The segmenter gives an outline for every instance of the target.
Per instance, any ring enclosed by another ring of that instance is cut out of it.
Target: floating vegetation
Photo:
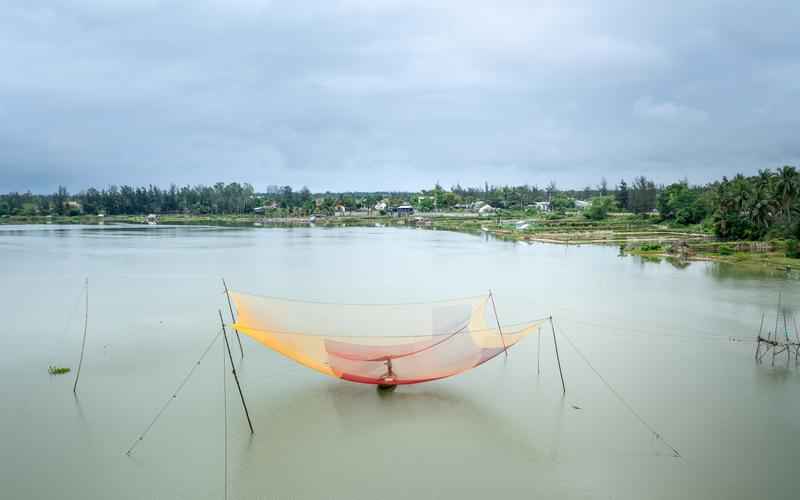
[[[639,250],[643,252],[657,252],[662,250],[662,245],[658,243],[647,243],[640,245]]]
[[[48,373],[51,375],[62,375],[70,372],[71,370],[70,368],[66,367],[58,367],[51,365],[50,365],[48,369]]]

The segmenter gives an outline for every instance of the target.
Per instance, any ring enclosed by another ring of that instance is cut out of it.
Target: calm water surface
[[[456,378],[408,387],[383,397],[371,387],[327,379],[243,337],[245,356],[239,371],[257,434],[250,437],[236,392],[228,391],[229,498],[610,498],[797,499],[796,474],[800,465],[800,371],[754,366],[752,339],[764,312],[771,323],[779,290],[790,308],[798,303],[800,288],[794,280],[744,273],[716,264],[694,263],[684,268],[617,255],[617,248],[513,244],[464,234],[404,229],[236,229],[189,227],[112,227],[0,226],[0,318],[0,386],[4,404],[0,417],[0,480],[3,498],[222,498],[224,494],[224,432],[222,344],[217,342],[178,397],[130,458],[124,454],[195,362],[218,330],[217,310],[226,306],[220,280],[224,276],[232,288],[263,294],[339,302],[414,302],[479,294],[493,289],[501,319],[506,323],[551,315],[565,335],[558,340],[568,392],[562,397],[550,331],[541,337],[541,375],[537,375],[537,336],[529,337],[509,354]],[[77,399],[72,397],[72,376],[48,376],[48,364],[76,367],[81,337],[81,294],[84,277],[90,279],[90,316],[86,355]],[[621,396],[683,456],[678,458],[621,404],[570,345],[570,339]]]

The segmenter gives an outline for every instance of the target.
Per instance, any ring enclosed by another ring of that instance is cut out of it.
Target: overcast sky
[[[260,191],[270,184],[306,185],[313,190],[414,190],[432,185],[545,184],[552,180],[562,187],[595,186],[603,175],[612,183],[641,173],[663,183],[686,177],[694,183],[786,164],[800,165],[800,3],[796,1],[609,1],[322,1],[193,0],[181,1],[128,0],[4,0],[0,5],[0,190],[52,191],[61,183],[74,191],[91,185],[250,182]]]

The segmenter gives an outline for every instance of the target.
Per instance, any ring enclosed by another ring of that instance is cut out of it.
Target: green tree
[[[657,200],[657,208],[663,220],[673,220],[680,224],[695,224],[700,222],[708,216],[709,212],[706,205],[706,200],[703,196],[704,193],[702,189],[689,187],[686,181],[670,184],[659,193]]]
[[[571,197],[561,194],[557,194],[550,200],[550,206],[551,210],[562,213],[568,210],[575,208],[575,199]]]
[[[619,207],[623,210],[629,210],[629,192],[627,184],[623,178],[619,184],[615,194],[616,200]]]
[[[66,211],[66,204],[68,200],[69,195],[65,186],[59,185],[57,191],[53,197],[53,209],[57,215],[64,215]]]
[[[610,211],[614,209],[616,205],[616,199],[612,196],[599,196],[591,199],[591,204],[583,213],[584,216],[593,220],[602,220],[607,218]]]
[[[798,174],[796,168],[789,166],[785,166],[777,170],[777,177],[775,181],[775,193],[779,201],[782,215],[787,222],[791,224],[791,214],[798,197]]]
[[[657,191],[654,183],[643,176],[636,177],[629,196],[629,209],[635,213],[642,214],[652,211],[656,206]]]

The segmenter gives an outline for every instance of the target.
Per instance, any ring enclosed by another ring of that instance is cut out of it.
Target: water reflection
[[[8,410],[0,416],[4,454],[0,477],[8,498],[176,498],[221,498],[223,429],[220,370],[203,365],[133,459],[123,453],[197,355],[199,338],[217,327],[216,310],[227,307],[220,291],[220,275],[235,289],[325,301],[414,302],[496,291],[501,316],[509,323],[554,312],[570,326],[569,335],[628,402],[681,450],[685,462],[667,458],[663,450],[567,347],[561,352],[567,375],[568,400],[563,400],[553,357],[542,353],[542,385],[536,375],[537,342],[521,343],[507,363],[496,361],[456,378],[381,395],[369,387],[325,379],[268,351],[247,350],[241,372],[257,435],[250,436],[236,393],[229,394],[229,442],[232,498],[400,498],[436,496],[481,499],[501,493],[504,498],[672,498],[676,491],[661,485],[679,484],[686,498],[793,498],[797,494],[789,481],[800,449],[789,437],[797,433],[799,373],[795,368],[754,366],[754,345],[727,339],[755,337],[764,310],[773,324],[779,289],[789,311],[800,301],[796,280],[704,262],[652,262],[635,257],[619,259],[615,247],[507,243],[485,236],[391,228],[349,228],[109,227],[0,229],[1,309],[5,320],[0,381]],[[47,378],[46,366],[55,361],[69,363],[79,350],[80,333],[62,328],[86,275],[93,285],[86,371],[81,399],[72,398],[70,381]],[[761,478],[771,486],[767,492],[752,478]]]

